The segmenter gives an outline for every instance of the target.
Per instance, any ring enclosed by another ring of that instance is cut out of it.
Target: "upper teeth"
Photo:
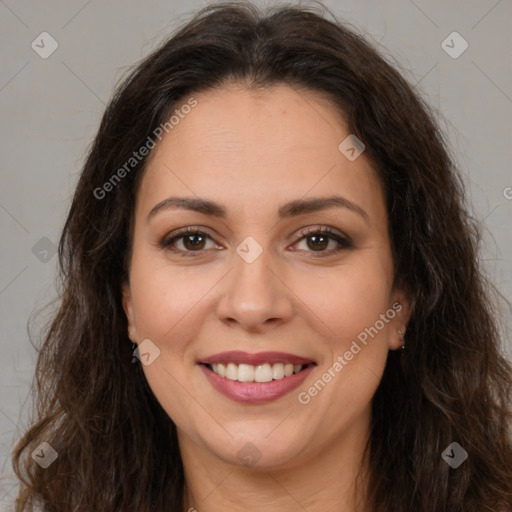
[[[299,364],[295,365],[289,363],[286,364],[280,363],[271,364],[267,363],[255,366],[247,364],[240,364],[230,363],[224,364],[210,364],[211,369],[217,374],[228,379],[243,382],[268,382],[290,376],[295,373],[298,373],[304,366]]]

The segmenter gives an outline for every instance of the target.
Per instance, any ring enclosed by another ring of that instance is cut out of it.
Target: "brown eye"
[[[171,236],[166,237],[158,244],[163,248],[180,254],[184,256],[193,256],[200,254],[207,248],[206,245],[209,240],[213,242],[212,238],[207,233],[191,227],[176,232]],[[181,248],[179,245],[181,242]]]
[[[334,232],[329,228],[311,228],[301,233],[296,244],[305,241],[306,243],[306,252],[319,253],[318,256],[327,256],[345,249],[353,247],[353,245],[349,237]],[[329,246],[330,243],[335,246],[332,249],[326,250]]]
[[[183,244],[187,250],[191,250],[200,249],[204,248],[205,241],[205,237],[201,234],[187,234],[187,235],[180,237],[183,238]]]
[[[329,244],[330,238],[324,235],[311,235],[305,238],[308,240],[307,244],[310,248],[315,250],[318,249],[322,250],[326,248]]]

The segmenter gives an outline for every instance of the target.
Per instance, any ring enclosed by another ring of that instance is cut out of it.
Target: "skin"
[[[406,331],[410,304],[402,291],[393,287],[393,266],[383,192],[376,175],[364,154],[350,162],[337,147],[349,134],[343,115],[316,93],[280,85],[264,91],[250,91],[238,83],[216,90],[193,95],[198,105],[167,134],[154,150],[137,194],[129,282],[123,285],[123,306],[127,316],[131,340],[139,343],[148,338],[160,351],[158,358],[142,368],[153,393],[176,425],[187,482],[185,510],[204,512],[225,510],[226,502],[235,511],[366,511],[364,503],[356,506],[355,476],[357,467],[368,467],[361,455],[369,434],[372,399],[382,375],[389,350],[402,348],[398,330]],[[211,386],[197,362],[206,356],[229,350],[286,352],[310,358],[318,364],[298,389],[268,404],[244,404],[227,399]],[[349,347],[361,332],[372,325],[398,300],[402,308],[307,405],[299,402],[298,393],[308,390]],[[336,207],[279,220],[278,207],[294,199],[329,197],[335,192],[363,208],[369,219],[347,208]],[[151,208],[170,196],[199,197],[221,203],[229,213],[223,220],[181,208],[163,209],[147,220]],[[158,243],[186,225],[205,231],[209,237],[197,248],[188,237],[175,240],[174,249],[196,254],[186,258]],[[353,247],[341,247],[333,238],[316,247],[310,236],[300,240],[303,229],[330,226],[334,233],[345,234],[353,240]],[[236,247],[249,235],[262,247],[261,255],[250,264],[237,254]],[[260,457],[256,465],[247,467],[236,454],[250,441]]]

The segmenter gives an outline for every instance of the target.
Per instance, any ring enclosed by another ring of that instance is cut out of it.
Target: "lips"
[[[252,403],[262,403],[276,400],[299,386],[316,365],[313,360],[292,354],[277,352],[265,352],[254,354],[238,351],[229,351],[206,357],[198,363],[209,382],[215,389],[225,396],[237,402]]]
[[[201,360],[200,363],[205,364],[216,364],[220,363],[225,364],[229,363],[242,364],[246,364],[255,366],[267,363],[271,364],[278,363],[298,365],[306,365],[314,362],[313,360],[292,354],[280,352],[264,352],[253,354],[240,351],[229,351],[209,356]]]

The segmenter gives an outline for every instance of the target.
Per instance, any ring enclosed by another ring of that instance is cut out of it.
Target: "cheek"
[[[346,268],[330,280],[329,288],[318,288],[313,296],[310,295],[310,305],[316,316],[317,333],[326,333],[317,337],[317,342],[325,356],[314,381],[308,383],[308,387],[301,387],[301,404],[308,402],[305,413],[313,417],[322,417],[326,424],[332,425],[327,429],[333,436],[339,434],[340,429],[345,428],[367,409],[380,382],[385,366],[389,349],[388,341],[389,324],[380,319],[383,314],[389,322],[393,316],[385,314],[390,311],[389,298],[390,288],[388,276],[384,274],[379,266],[361,268]]]
[[[172,339],[173,347],[177,348],[192,323],[196,326],[201,325],[196,321],[191,321],[202,309],[201,299],[208,293],[212,286],[210,275],[203,273],[201,278],[195,277],[190,273],[175,269],[170,265],[147,258],[138,260],[134,258],[130,280],[137,331],[140,337],[149,338],[160,344],[168,343]]]
[[[203,418],[207,421],[209,419],[204,417],[206,412],[201,406],[201,396],[190,392],[188,384],[190,376],[184,370],[183,365],[179,362],[179,358],[171,358],[169,352],[164,350],[159,357],[150,366],[143,366],[143,371],[147,382],[155,397],[163,409],[176,425],[187,432],[192,433],[196,431],[195,418]],[[174,366],[171,366],[170,362],[174,362]]]
[[[145,377],[153,393],[170,418],[186,430],[194,430],[190,419],[205,412],[196,408],[195,397],[191,394],[187,385],[189,381],[192,362],[188,349],[192,340],[196,338],[206,315],[205,303],[201,300],[212,286],[209,275],[203,274],[202,278],[194,277],[150,256],[133,254],[130,281],[137,332],[139,340],[150,339],[161,351],[151,364],[142,366]]]
[[[385,314],[389,307],[389,298],[391,290],[391,278],[387,264],[383,264],[384,260],[378,261],[378,258],[370,257],[366,261],[362,258],[330,270],[328,276],[324,273],[325,278],[319,279],[301,277],[294,286],[294,290],[315,315],[320,332],[325,335],[326,339],[332,340],[333,348],[341,349],[366,329],[374,325],[378,321],[381,314]]]

